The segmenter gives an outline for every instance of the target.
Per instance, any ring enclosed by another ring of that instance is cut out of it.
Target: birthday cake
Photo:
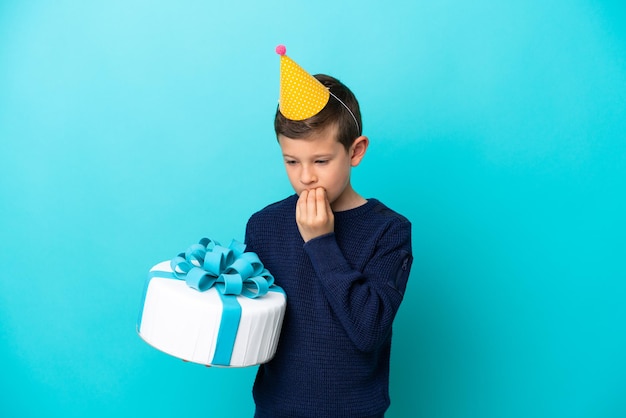
[[[257,365],[269,361],[275,353],[278,342],[286,305],[285,291],[273,284],[273,277],[263,266],[255,253],[245,251],[245,245],[234,241],[227,247],[204,237],[199,243],[192,246],[172,260],[159,263],[150,269],[136,330],[144,341],[163,352],[187,361],[206,365],[226,367],[244,367]]]

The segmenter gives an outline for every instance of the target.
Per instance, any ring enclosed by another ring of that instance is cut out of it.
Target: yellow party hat
[[[325,107],[329,100],[330,96],[330,92],[324,85],[311,75],[285,54],[286,50],[285,46],[280,45],[276,48],[276,52],[280,55],[280,86],[279,109],[282,114],[288,119],[299,121],[309,118],[317,114]]]

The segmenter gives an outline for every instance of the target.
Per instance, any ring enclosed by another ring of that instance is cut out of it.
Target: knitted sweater
[[[390,404],[388,389],[392,323],[403,297],[412,262],[410,222],[375,199],[369,199],[367,203],[354,209],[335,213],[334,232],[303,243],[295,221],[296,194],[256,212],[249,220],[246,231],[247,250],[256,252],[287,295],[287,306],[277,352],[270,362],[259,367],[253,390],[257,417],[281,418],[286,417],[358,417],[381,416]]]

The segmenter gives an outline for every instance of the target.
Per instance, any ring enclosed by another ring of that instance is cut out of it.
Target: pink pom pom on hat
[[[288,119],[297,121],[307,119],[319,113],[326,105],[330,97],[330,92],[325,86],[301,67],[294,61],[286,55],[286,48],[283,44],[276,47],[276,52],[280,57],[280,85],[279,108],[280,112]]]
[[[286,51],[286,47],[283,45],[278,45],[276,48],[276,53],[282,56],[285,55]]]

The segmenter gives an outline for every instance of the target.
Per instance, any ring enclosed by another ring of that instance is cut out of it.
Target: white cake
[[[275,353],[286,306],[286,297],[281,288],[273,285],[265,295],[254,298],[250,298],[239,295],[220,295],[215,287],[202,292],[189,287],[184,280],[178,280],[173,276],[169,261],[165,261],[153,267],[145,289],[145,294],[137,327],[139,335],[149,344],[166,353],[190,362],[225,367],[243,367],[256,365],[269,361]],[[228,299],[228,304],[240,305],[241,309],[240,313],[229,313],[231,320],[226,320],[224,297]],[[233,316],[239,316],[239,325],[232,326]],[[223,336],[229,334],[234,337],[234,345],[229,338]],[[225,329],[219,330],[222,324],[230,324]]]

